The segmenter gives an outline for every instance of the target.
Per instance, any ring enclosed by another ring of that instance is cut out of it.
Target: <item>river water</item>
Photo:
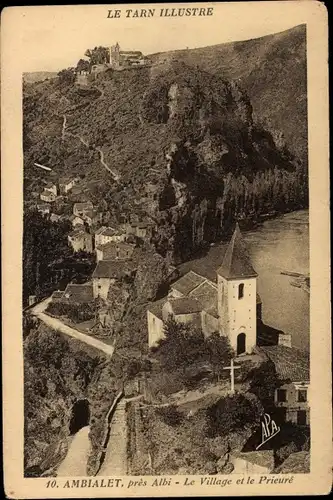
[[[286,214],[264,222],[251,231],[241,231],[245,240],[250,254],[253,266],[258,274],[258,291],[262,300],[262,310],[264,322],[269,325],[292,335],[292,345],[304,349],[309,350],[309,293],[290,284],[295,279],[289,276],[281,275],[281,271],[298,272],[304,274],[309,274],[309,234],[308,213],[307,209]],[[216,271],[223,259],[226,243],[218,243],[211,247],[205,256],[183,264],[179,267],[182,274],[190,269],[214,279],[216,275]]]
[[[243,234],[250,253],[253,265],[258,274],[258,291],[261,295],[262,303],[263,319],[265,323],[282,330],[292,335],[292,345],[309,351],[309,308],[310,294],[304,290],[291,285],[293,278],[289,276],[281,275],[281,271],[289,271],[309,274],[309,226],[308,211],[304,210],[283,215],[275,219],[266,221],[256,229]]]

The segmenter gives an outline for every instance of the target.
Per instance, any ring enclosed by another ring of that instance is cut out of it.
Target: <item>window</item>
[[[239,299],[243,298],[244,294],[244,284],[242,283],[243,284],[239,284],[238,289],[238,299]]]
[[[300,425],[306,425],[306,411],[302,410],[298,410],[300,411],[297,411],[297,424]]]
[[[307,390],[298,390],[298,396],[297,401],[300,402],[307,402]]]
[[[286,402],[287,400],[287,391],[284,389],[278,389],[277,392],[277,401],[280,402]]]

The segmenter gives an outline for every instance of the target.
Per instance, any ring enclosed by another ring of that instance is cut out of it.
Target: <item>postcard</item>
[[[332,481],[332,428],[331,397],[328,67],[328,21],[325,6],[317,1],[273,1],[265,2],[28,6],[5,8],[2,14],[1,52],[2,64],[2,146],[4,478],[7,498],[88,498],[329,494]]]

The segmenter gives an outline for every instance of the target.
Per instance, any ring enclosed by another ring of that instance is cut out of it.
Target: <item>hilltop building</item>
[[[114,45],[109,48],[110,54],[110,64],[112,68],[116,69],[130,67],[142,66],[146,65],[150,63],[149,59],[143,55],[141,51],[125,51],[121,50],[118,42]]]
[[[202,329],[204,335],[208,336],[214,332],[227,336],[234,351],[239,355],[252,352],[260,341],[257,325],[260,325],[260,332],[266,331],[261,320],[262,305],[260,296],[257,292],[257,274],[252,265],[238,225],[237,225],[226,252],[222,264],[217,270],[215,282],[214,281],[191,270],[171,285],[168,296],[150,305],[147,312],[149,347],[156,345],[163,336],[164,324],[171,315],[178,322],[194,324]],[[290,336],[271,328],[275,335],[274,340],[266,339],[267,344],[271,343],[284,344],[290,342]]]

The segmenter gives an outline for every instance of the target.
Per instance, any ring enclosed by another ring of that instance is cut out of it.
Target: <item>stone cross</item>
[[[225,367],[222,369],[226,370],[226,369],[230,370],[231,382],[231,387],[230,392],[232,395],[235,391],[234,386],[234,370],[240,368],[240,366],[236,366],[234,365],[234,361],[235,360],[231,359],[231,363],[230,366]]]

